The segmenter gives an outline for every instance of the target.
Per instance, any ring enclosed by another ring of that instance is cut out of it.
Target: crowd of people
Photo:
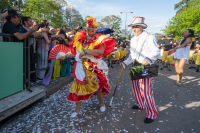
[[[43,20],[39,23],[40,22],[36,19],[29,17],[21,16],[17,9],[17,7],[15,7],[15,9],[8,10],[1,14],[1,19],[4,23],[5,22],[3,26],[2,33],[12,34],[13,36],[13,42],[23,42],[26,40],[27,43],[29,43],[30,49],[30,63],[31,61],[30,67],[31,71],[36,70],[43,69],[48,67],[48,57],[50,49],[50,44],[55,41],[63,44],[67,46],[69,46],[69,42],[82,27],[78,25],[76,29],[69,29],[67,26],[63,25],[62,27],[58,27],[54,28],[50,26],[48,21],[47,20]],[[38,78],[38,80],[43,80],[44,76],[45,76],[46,70],[42,70],[44,71],[40,71],[35,74],[31,74],[31,81],[35,82]],[[3,38],[4,41],[7,41],[7,39]],[[28,55],[23,54],[25,55],[24,56],[28,57]],[[23,65],[27,67],[26,63]],[[26,60],[28,60],[27,57]],[[34,67],[37,66],[36,68]]]

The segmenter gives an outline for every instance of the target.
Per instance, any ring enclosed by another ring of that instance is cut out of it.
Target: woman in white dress
[[[177,75],[177,79],[176,84],[179,86],[181,86],[182,82],[183,70],[184,64],[188,61],[189,57],[190,48],[192,44],[192,43],[194,40],[194,31],[190,29],[186,29],[188,30],[185,30],[184,35],[183,33],[184,40],[181,41],[179,46],[174,48],[173,50],[176,50],[176,52],[174,56],[175,62],[175,68]]]

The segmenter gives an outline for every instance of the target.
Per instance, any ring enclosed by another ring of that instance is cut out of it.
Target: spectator
[[[36,19],[32,19],[32,27],[30,28],[34,28],[38,26],[38,20]]]
[[[64,33],[66,34],[67,37],[67,32],[68,34],[69,30],[65,24],[64,27],[63,25],[61,29],[65,32]]]
[[[184,37],[181,37],[181,41],[184,40]]]
[[[55,30],[51,25],[49,28],[49,32],[53,35],[55,35]]]
[[[15,42],[21,41],[26,38],[34,32],[36,31],[36,28],[31,29],[28,31],[22,27],[21,23],[20,25],[21,17],[22,17],[17,10],[11,9],[12,10],[8,10],[8,16],[6,17],[7,21],[4,25],[3,28],[3,33],[6,33],[14,35],[13,40]]]
[[[67,37],[64,30],[62,29],[61,29],[59,34],[62,38],[63,41],[64,39],[65,44],[63,45],[69,46],[68,38]]]
[[[48,62],[48,58],[49,44],[51,43],[51,39],[49,39],[47,34],[48,30],[47,29],[47,25],[43,24],[41,25],[40,26],[40,30],[42,31],[41,36],[45,38],[43,39],[38,39],[38,42],[39,46],[37,51],[38,55],[38,62],[37,69],[40,69],[47,68],[48,64],[47,66]],[[42,70],[44,71],[40,71],[36,73],[38,79],[41,80],[44,78],[46,70]]]
[[[74,29],[70,32],[68,32],[67,36],[70,41],[75,35],[77,31],[78,30]]]
[[[49,26],[47,26],[47,32],[46,32],[49,38],[60,38],[58,39],[62,38],[62,35],[58,35],[52,34],[53,33],[49,30],[52,30],[53,27]],[[51,27],[51,28],[50,29],[50,27]],[[40,30],[41,30],[41,29],[40,28]]]
[[[42,24],[47,24],[45,25],[49,26],[49,24],[47,20],[42,20]]]
[[[58,35],[60,32],[60,28],[58,27],[56,28],[55,29],[55,35]]]
[[[110,34],[110,38],[114,39],[114,34]]]
[[[36,40],[35,38],[31,38],[29,37],[28,41],[29,45],[27,46],[30,46],[30,71],[37,70],[35,69],[36,57]],[[27,30],[28,31],[29,31],[31,26],[32,26],[32,21],[30,17],[23,17],[22,20],[23,28]],[[31,81],[36,82],[36,73],[34,73],[30,75]]]
[[[6,20],[6,16],[8,15],[8,10],[4,10],[3,13],[1,14],[1,20],[2,22],[6,22],[7,20]],[[18,5],[15,6],[13,7],[14,10],[18,10]],[[6,20],[6,21],[5,20]]]
[[[82,28],[81,24],[79,24],[76,29],[78,29],[76,30],[80,32],[82,29]]]

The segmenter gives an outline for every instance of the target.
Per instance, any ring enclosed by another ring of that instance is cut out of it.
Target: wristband
[[[82,51],[86,54],[85,55],[87,54],[86,50]]]

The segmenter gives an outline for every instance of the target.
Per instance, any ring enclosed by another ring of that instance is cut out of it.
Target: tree
[[[64,15],[66,22],[67,20],[67,25],[71,28],[73,29],[77,27],[80,23],[81,26],[84,22],[84,21],[79,11],[77,10],[73,7],[67,7],[65,11],[65,15]]]
[[[121,20],[121,19],[119,15],[115,16],[116,15],[110,15],[112,16],[107,16],[105,17],[101,20],[102,24],[106,26],[106,28],[110,28],[113,29],[114,23],[118,23],[118,24],[122,23]]]
[[[113,28],[112,29],[116,32],[114,33],[119,33],[117,34],[121,33],[121,29],[120,31],[121,28],[119,23],[115,22],[114,24],[113,22]]]
[[[23,7],[23,3],[24,4],[22,0],[0,0],[0,10],[2,13],[4,9],[11,9],[15,6],[18,5],[20,12]]]
[[[64,4],[68,4],[62,0],[57,1],[49,0],[26,0],[24,6],[24,7],[22,11],[22,15],[26,16],[30,16],[32,18],[38,19],[39,21],[44,20],[44,19],[49,21],[50,25],[52,25],[54,27],[61,27],[62,25],[63,20],[63,16],[62,11],[63,13],[62,7]],[[61,3],[63,4],[60,4]]]
[[[181,0],[180,2],[174,5],[174,9],[177,10],[176,14],[180,13],[183,9],[188,7],[188,2],[192,0]]]
[[[171,19],[169,21],[165,27],[162,31],[167,35],[171,33],[172,33],[176,36],[173,38],[178,38],[180,39],[182,37],[183,33],[186,29],[192,29],[196,32],[200,32],[200,7],[199,9],[200,4],[200,0],[192,0],[188,2],[188,8],[183,9],[181,12],[176,15]]]

